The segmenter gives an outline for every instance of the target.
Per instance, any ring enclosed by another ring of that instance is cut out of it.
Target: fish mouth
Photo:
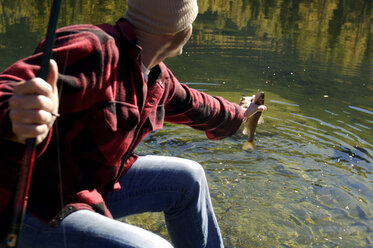
[[[254,99],[254,103],[258,105],[264,105],[264,92],[262,92],[258,93],[257,95],[255,95]]]

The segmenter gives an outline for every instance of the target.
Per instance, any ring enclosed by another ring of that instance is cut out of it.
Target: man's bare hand
[[[57,86],[58,70],[57,64],[54,60],[50,60],[47,82],[40,78],[34,78],[30,80],[19,83],[14,89],[13,95],[9,98],[9,114],[12,126],[12,134],[10,138],[12,140],[21,143],[25,143],[27,138],[36,138],[36,143],[39,144],[46,138],[56,118],[55,116],[58,112],[59,103]]]
[[[264,105],[258,105],[253,102],[254,100],[255,95],[254,95],[250,97],[249,96],[245,97],[242,97],[239,105],[245,110],[244,117],[247,118],[248,118],[254,114],[259,111],[262,112],[267,110],[267,107]]]

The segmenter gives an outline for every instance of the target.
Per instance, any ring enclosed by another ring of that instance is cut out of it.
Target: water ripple
[[[297,104],[285,102],[277,100],[275,100],[271,99],[270,102],[281,104],[286,105],[299,107],[299,105]]]
[[[367,114],[373,115],[373,111],[372,111],[362,108],[350,105],[351,106],[347,106],[350,108],[358,111],[363,112]]]

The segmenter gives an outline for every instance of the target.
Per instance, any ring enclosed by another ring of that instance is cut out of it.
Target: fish
[[[245,142],[242,147],[243,150],[252,150],[256,149],[254,137],[255,136],[257,124],[261,124],[263,121],[262,114],[263,113],[259,111],[254,114],[246,119],[245,127],[243,131],[243,135],[248,135],[248,139]],[[254,96],[254,100],[253,102],[258,105],[264,105],[264,92],[261,92]]]

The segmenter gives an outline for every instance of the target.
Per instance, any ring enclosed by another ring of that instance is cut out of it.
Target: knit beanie
[[[197,0],[128,0],[128,7],[124,17],[136,28],[149,33],[158,34],[171,34],[176,33],[185,29],[196,19],[198,12]]]

